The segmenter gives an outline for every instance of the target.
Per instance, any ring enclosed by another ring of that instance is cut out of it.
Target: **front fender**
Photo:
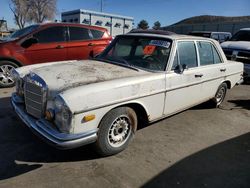
[[[165,73],[151,73],[141,76],[135,78],[135,77],[124,78],[102,82],[85,85],[70,89],[61,93],[61,97],[65,100],[71,111],[75,114],[81,113],[111,105],[123,103],[127,101],[130,101],[145,97],[154,95],[165,92]]]

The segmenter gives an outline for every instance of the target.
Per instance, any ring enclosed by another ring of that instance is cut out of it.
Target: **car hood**
[[[223,42],[221,45],[222,48],[236,49],[237,51],[237,49],[240,50],[250,50],[250,42],[246,41],[226,41],[228,42]]]
[[[138,71],[128,68],[116,65],[98,61],[92,60],[83,60],[81,61],[75,61],[55,63],[44,66],[37,68],[32,69],[31,72],[37,75],[45,81],[48,87],[50,96],[53,96],[63,91],[80,86],[88,84],[101,82],[127,77],[132,77],[147,73],[144,71]]]

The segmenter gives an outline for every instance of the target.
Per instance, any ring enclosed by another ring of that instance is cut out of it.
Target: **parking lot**
[[[221,107],[217,109],[210,108],[207,103],[198,106],[140,129],[137,133],[135,139],[125,151],[117,155],[104,158],[98,157],[89,146],[67,151],[61,151],[53,148],[43,143],[29,131],[17,117],[12,110],[9,102],[9,98],[13,89],[0,89],[0,187],[123,187],[214,187],[250,187],[250,85],[241,85],[230,90],[225,101]]]

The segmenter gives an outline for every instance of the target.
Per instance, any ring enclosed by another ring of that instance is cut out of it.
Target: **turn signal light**
[[[47,111],[46,109],[45,115],[46,119],[50,121],[54,120],[55,115],[53,110],[52,109],[48,109]]]
[[[89,115],[87,115],[83,117],[83,121],[86,122],[90,121],[95,119],[95,115],[93,114]]]

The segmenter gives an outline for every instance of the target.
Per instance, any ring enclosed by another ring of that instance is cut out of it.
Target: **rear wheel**
[[[98,136],[97,142],[95,143],[96,149],[96,150],[100,155],[105,156],[112,155],[120,152],[126,148],[130,142],[136,130],[137,126],[137,118],[136,114],[132,108],[126,107],[120,107],[110,111],[102,120],[99,127]]]
[[[7,87],[11,87],[15,85],[15,82],[12,74],[12,70],[13,70],[18,67],[18,65],[12,62],[8,61],[0,61],[0,87],[5,88]]]
[[[219,87],[217,91],[215,96],[212,101],[214,105],[214,107],[219,107],[220,105],[223,101],[226,95],[227,89],[227,85],[226,83],[222,83]]]

